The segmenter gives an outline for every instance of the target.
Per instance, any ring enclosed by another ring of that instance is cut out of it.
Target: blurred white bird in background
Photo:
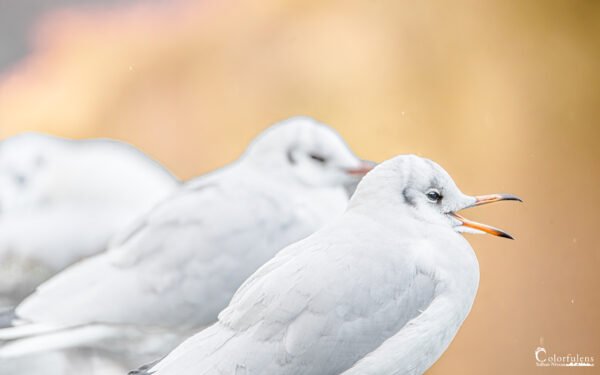
[[[110,140],[71,140],[35,133],[27,133],[0,141],[0,306],[11,306],[19,302],[39,284],[76,261],[104,250],[111,236],[128,225],[173,191],[179,185],[176,179],[159,164],[128,144]]]
[[[74,262],[105,249],[111,236],[130,225],[137,218],[174,191],[179,185],[178,181],[159,164],[128,144],[110,140],[71,140],[35,133],[26,133],[0,141],[0,309],[15,305],[34,290],[37,285]],[[0,361],[0,374],[66,374],[73,356],[68,359],[60,353],[50,353],[19,361]],[[98,365],[100,360],[90,359]]]
[[[464,219],[454,212],[462,209],[499,200],[519,200],[511,195],[466,196],[458,189],[449,175],[434,162],[414,156],[400,156],[380,164],[363,179],[344,214],[328,226],[305,239],[284,249],[249,278],[237,292],[229,305],[219,316],[219,321],[186,341],[158,363],[132,373],[162,375],[191,375],[218,374],[253,375],[257,374],[298,375],[377,375],[421,374],[433,364],[446,349],[469,312],[478,287],[479,271],[477,259],[470,245],[458,232],[485,232],[504,237],[511,237],[500,230]]]
[[[69,268],[43,285],[17,308],[14,326],[0,331],[0,340],[14,340],[0,348],[0,357],[7,358],[48,350],[78,347],[92,347],[118,359],[129,369],[164,355],[189,335],[214,322],[242,282],[280,249],[307,236],[344,211],[349,200],[344,187],[371,169],[372,165],[357,158],[336,132],[311,118],[295,117],[271,127],[258,136],[239,160],[225,168],[186,183],[181,190],[144,216],[133,229],[116,241],[108,252],[87,259]]]

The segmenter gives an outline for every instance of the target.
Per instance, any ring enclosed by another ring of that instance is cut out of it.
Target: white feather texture
[[[10,342],[0,349],[0,357],[12,357],[49,349],[79,346],[92,347],[111,352],[130,366],[136,366],[165,354],[190,334],[214,322],[242,282],[280,249],[307,236],[344,211],[348,198],[343,187],[356,177],[348,173],[364,165],[333,130],[309,118],[300,117],[288,120],[265,131],[253,142],[240,160],[225,168],[187,183],[176,193],[143,217],[106,252],[83,261],[67,269],[44,284],[18,307],[16,327],[0,331],[0,340],[21,338]]]
[[[0,306],[14,304],[33,291],[38,284],[75,261],[103,250],[112,235],[126,226],[172,192],[178,185],[176,179],[157,163],[127,144],[106,140],[68,140],[40,134],[28,133],[0,141]]]
[[[413,156],[400,156],[379,165],[360,182],[347,211],[337,220],[309,237],[284,249],[252,275],[238,290],[227,308],[220,313],[218,322],[187,340],[145,373],[157,375],[203,375],[207,374],[266,375],[312,375],[421,374],[435,362],[450,343],[471,308],[477,290],[479,277],[478,262],[468,242],[457,232],[447,213],[472,204],[476,200],[461,193],[444,170],[435,163]],[[433,186],[443,192],[444,200],[438,203],[427,202],[426,191]]]

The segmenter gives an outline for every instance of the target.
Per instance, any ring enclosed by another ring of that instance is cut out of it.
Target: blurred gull
[[[118,230],[122,229],[165,197],[178,186],[176,179],[157,163],[133,147],[123,143],[107,140],[68,140],[40,134],[26,133],[0,142],[0,306],[14,305],[30,294],[37,285],[75,261],[105,249],[109,238]]]
[[[344,214],[328,226],[305,239],[284,249],[249,278],[238,290],[227,308],[220,313],[218,322],[186,341],[158,363],[131,373],[163,375],[245,374],[314,375],[421,374],[431,366],[446,349],[469,312],[475,297],[479,279],[478,262],[470,245],[458,232],[483,232],[510,238],[504,231],[470,221],[456,214],[458,210],[500,200],[519,200],[513,195],[491,195],[475,197],[464,195],[441,167],[431,161],[414,156],[400,156],[380,164],[363,179]]]
[[[348,199],[344,186],[366,173],[372,167],[353,154],[338,134],[328,127],[309,118],[295,117],[269,128],[254,140],[241,159],[227,167],[189,182],[179,191],[142,218],[134,228],[115,242],[109,251],[76,264],[44,284],[15,310],[14,327],[0,330],[0,340],[13,340],[0,349],[0,357],[12,357],[40,351],[74,347],[92,347],[109,353],[130,368],[163,355],[200,328],[212,324],[244,280],[282,248],[309,235],[345,209]]]

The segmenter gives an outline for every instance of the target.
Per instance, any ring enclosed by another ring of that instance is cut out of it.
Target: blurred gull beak
[[[493,235],[510,239],[515,239],[510,234],[500,229],[484,224],[469,220],[454,212],[450,212],[449,215],[460,222],[462,227],[470,228],[475,230]],[[483,205],[490,203],[507,200],[517,201],[522,202],[522,199],[514,195],[508,194],[492,194],[488,195],[475,196],[475,203],[465,208]]]
[[[349,168],[345,169],[345,172],[349,175],[358,177],[362,177],[375,167],[377,164],[374,162],[366,160],[362,160],[360,165],[358,167],[354,168]]]

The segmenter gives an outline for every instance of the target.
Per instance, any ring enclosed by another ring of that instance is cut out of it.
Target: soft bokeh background
[[[516,242],[485,236],[469,236],[481,264],[481,285],[473,310],[449,350],[428,374],[461,374],[592,373],[592,369],[536,368],[533,352],[541,344],[551,353],[589,355],[600,361],[600,248],[598,244],[600,188],[600,2],[575,0],[524,2],[516,0],[477,1],[473,0],[439,1],[390,0],[313,2],[309,1],[67,1],[0,0],[0,65],[0,134],[2,138],[30,129],[70,137],[111,137],[128,141],[159,160],[184,179],[233,161],[257,132],[273,122],[295,114],[311,115],[336,127],[362,157],[380,161],[400,153],[417,153],[442,163],[466,193],[512,192],[527,200],[521,205],[508,203],[472,210],[468,217],[505,228],[517,238]]]

